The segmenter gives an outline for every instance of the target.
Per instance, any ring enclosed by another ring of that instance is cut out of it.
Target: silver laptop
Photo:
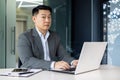
[[[102,59],[106,48],[107,42],[84,42],[80,55],[79,59],[78,64],[75,70],[60,70],[62,69],[56,70],[51,70],[53,71],[67,73],[76,74],[92,71],[98,69],[100,65]]]

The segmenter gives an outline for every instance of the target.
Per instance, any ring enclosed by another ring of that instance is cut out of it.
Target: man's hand
[[[72,66],[76,67],[78,63],[78,60],[73,60],[72,62]]]
[[[54,68],[57,69],[61,69],[65,70],[70,68],[70,66],[67,62],[63,61],[57,61],[59,62],[55,62]]]

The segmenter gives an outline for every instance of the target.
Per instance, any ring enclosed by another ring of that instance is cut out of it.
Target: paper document
[[[27,71],[17,71],[17,68],[16,71],[6,72],[4,72],[0,73],[0,76],[6,76],[19,77],[28,77],[33,75],[37,73],[42,71],[42,69],[30,69]]]

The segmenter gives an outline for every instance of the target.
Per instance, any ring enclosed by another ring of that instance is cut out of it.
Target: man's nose
[[[50,22],[50,18],[46,18],[45,20],[46,22]]]

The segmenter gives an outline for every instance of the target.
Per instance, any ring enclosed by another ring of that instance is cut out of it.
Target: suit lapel
[[[38,54],[39,53],[42,59],[43,57],[44,59],[44,53],[42,43],[40,38],[35,28],[34,27],[33,32],[34,40],[35,46],[36,44],[39,50]]]
[[[55,54],[54,47],[55,49],[54,42],[55,44],[54,39],[52,39],[53,37],[52,36],[52,32],[50,30],[50,35],[48,39],[49,51],[50,56],[51,60],[56,60],[55,58]]]
[[[53,56],[52,56],[53,49],[52,48],[53,48],[52,43],[50,38],[51,38],[51,36],[49,36],[49,38],[48,38],[49,54],[51,59],[52,59]],[[51,34],[50,34],[51,35]]]

